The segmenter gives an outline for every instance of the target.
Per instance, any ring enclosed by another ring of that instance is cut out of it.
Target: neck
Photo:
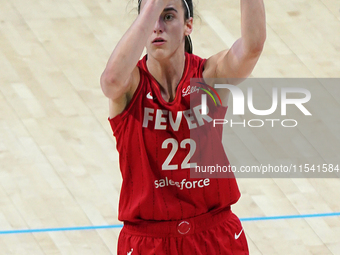
[[[170,57],[166,59],[156,59],[149,55],[146,63],[149,71],[151,75],[155,78],[159,85],[163,99],[168,102],[173,101],[175,97],[177,87],[183,75],[184,70],[185,66],[185,52],[178,51]]]

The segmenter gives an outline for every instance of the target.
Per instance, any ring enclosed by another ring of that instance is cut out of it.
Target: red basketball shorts
[[[118,255],[214,255],[248,255],[249,253],[246,238],[240,221],[237,216],[229,209],[218,213],[209,213],[196,217],[178,221],[150,222],[134,224],[126,223],[121,231],[118,242]]]

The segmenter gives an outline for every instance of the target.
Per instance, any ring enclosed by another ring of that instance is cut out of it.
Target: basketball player
[[[213,161],[221,165],[230,165],[222,145],[222,129],[212,127],[212,118],[224,118],[227,109],[226,105],[227,95],[225,91],[216,91],[223,100],[216,106],[209,99],[208,106],[209,112],[204,116],[198,101],[204,91],[190,84],[190,78],[245,78],[250,75],[262,51],[266,35],[264,7],[262,0],[241,0],[241,16],[242,35],[229,50],[222,51],[206,59],[193,55],[191,41],[189,36],[193,29],[193,6],[191,0],[140,0],[138,4],[139,15],[116,46],[101,77],[101,85],[103,92],[109,99],[109,121],[117,141],[117,147],[120,157],[120,167],[123,180],[120,196],[119,211],[119,219],[125,223],[118,240],[118,255],[155,254],[159,255],[224,254],[244,255],[249,254],[245,234],[238,218],[231,211],[230,206],[238,201],[240,195],[235,178],[190,178],[190,170],[199,164]],[[194,139],[190,133],[202,129],[207,135]],[[139,60],[145,46],[148,54]]]

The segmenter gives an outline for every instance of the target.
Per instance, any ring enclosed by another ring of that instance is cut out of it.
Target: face
[[[192,18],[186,20],[184,16],[185,16],[185,12],[183,7],[182,0],[171,0],[165,8],[161,14],[159,18],[155,23],[153,32],[148,39],[146,47],[148,54],[157,59],[163,59],[171,56],[179,50],[184,53],[185,36],[190,34],[192,31]],[[147,1],[143,0],[141,4],[141,11]]]

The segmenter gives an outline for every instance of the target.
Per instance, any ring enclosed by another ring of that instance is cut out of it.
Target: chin
[[[162,49],[155,49],[157,50],[148,51],[148,55],[152,56],[155,59],[159,61],[161,61],[170,57],[171,55],[168,50]]]

